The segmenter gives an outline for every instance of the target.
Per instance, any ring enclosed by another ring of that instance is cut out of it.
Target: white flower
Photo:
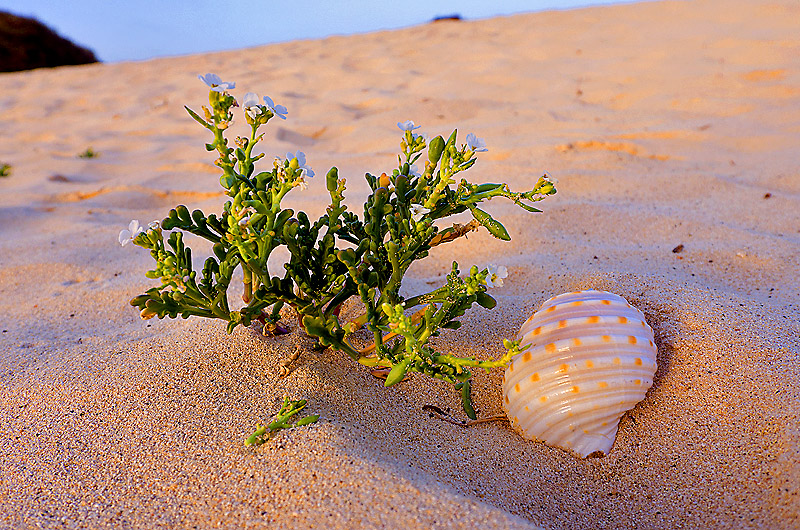
[[[140,226],[138,220],[132,220],[129,225],[128,229],[122,230],[119,234],[119,243],[123,246],[131,242],[140,234],[145,232],[144,228]]]
[[[297,151],[296,153],[287,152],[286,159],[291,163],[292,159],[296,158],[298,162],[298,167],[301,171],[301,177],[307,176],[312,179],[315,175],[315,173],[306,163],[306,158],[305,154],[301,151]]]
[[[545,174],[543,177],[545,180],[550,182],[555,185],[559,183],[558,179],[555,178],[548,174]]]
[[[264,96],[263,101],[264,99],[265,104],[273,114],[277,116],[282,119],[286,120],[286,114],[288,114],[288,110],[285,106],[281,105],[276,105],[273,101],[269,96]]]
[[[247,92],[242,101],[242,106],[245,112],[251,119],[255,120],[261,112],[262,108],[260,104],[258,94],[251,92]]]
[[[154,220],[148,224],[148,229],[155,229],[160,228],[160,223],[158,220]]]
[[[420,222],[420,221],[424,215],[428,214],[431,210],[422,206],[418,204],[412,204],[410,209],[414,222]]]
[[[409,175],[407,176],[413,176],[417,177],[421,176],[415,163],[409,166]]]
[[[249,92],[244,95],[242,102],[242,107],[246,108],[251,107],[260,107],[259,98],[257,94],[252,92]]]
[[[306,190],[308,187],[308,185],[303,177],[300,177],[296,182],[296,186],[301,190]]]
[[[250,222],[251,216],[255,213],[254,209],[248,206],[242,209],[239,214],[243,217],[238,221],[238,225],[244,227]]]
[[[223,82],[219,76],[212,73],[208,73],[204,76],[198,74],[198,78],[211,88],[214,91],[219,92],[223,92],[226,90],[231,90],[235,88],[235,83]]]
[[[495,266],[490,264],[487,269],[486,283],[488,288],[497,287],[502,287],[504,282],[503,281],[508,275],[507,267],[503,266]]]
[[[484,152],[489,150],[486,147],[485,141],[481,138],[476,137],[473,133],[469,133],[466,138],[466,143],[469,149],[474,152]]]
[[[406,131],[411,131],[420,127],[422,126],[415,126],[414,122],[410,120],[408,120],[404,122],[398,122],[397,125],[401,130]]]
[[[305,154],[301,151],[297,151],[296,153],[288,152],[286,154],[286,160],[290,162],[292,159],[297,158],[299,166],[302,166],[306,164],[306,159]]]

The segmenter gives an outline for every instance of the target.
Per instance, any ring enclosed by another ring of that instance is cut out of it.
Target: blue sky
[[[549,9],[562,9],[588,5],[619,3],[608,0],[396,0],[386,1],[372,0],[253,0],[249,2],[227,2],[218,0],[0,0],[0,9],[16,14],[35,17],[69,39],[93,50],[99,59],[109,62],[233,49],[298,39],[319,38],[335,34],[348,34],[403,27],[424,23],[437,16],[458,13],[464,18],[472,19]]]

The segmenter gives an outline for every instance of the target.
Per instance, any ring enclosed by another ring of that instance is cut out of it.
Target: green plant
[[[0,177],[6,177],[10,176],[12,167],[8,164],[4,163],[0,165]]]
[[[276,434],[282,430],[308,425],[318,421],[320,415],[309,415],[298,420],[293,417],[304,409],[307,403],[306,400],[291,400],[287,397],[285,397],[281,408],[272,422],[266,425],[257,425],[256,431],[251,434],[245,441],[245,445],[261,445],[273,438]]]
[[[100,156],[101,155],[90,147],[89,146],[86,150],[81,153],[80,152],[77,156],[81,158],[95,158]]]
[[[504,365],[519,351],[517,343],[507,342],[508,353],[498,359],[481,361],[438,353],[429,341],[445,328],[458,329],[460,317],[475,303],[490,309],[497,303],[486,291],[494,285],[502,285],[506,267],[471,267],[463,278],[455,261],[444,286],[406,298],[401,294],[403,278],[414,261],[425,258],[431,250],[481,227],[500,240],[511,240],[506,228],[478,206],[496,197],[504,197],[529,212],[540,212],[532,204],[557,191],[548,176],[539,177],[530,191],[514,192],[505,184],[474,184],[456,176],[472,167],[486,144],[471,133],[460,146],[455,131],[446,139],[439,135],[429,141],[415,133],[414,122],[397,123],[403,133],[397,168],[388,173],[364,175],[371,190],[360,217],[344,205],[345,181],[333,166],[324,178],[331,201],[324,215],[313,221],[303,212],[283,207],[284,197],[295,188],[305,188],[313,174],[302,151],[274,159],[270,171],[255,171],[264,154],[253,151],[263,136],[258,130],[275,116],[284,119],[288,111],[265,96],[262,102],[251,92],[241,102],[250,133],[248,138],[237,137],[232,147],[224,134],[232,122],[237,100],[227,92],[235,86],[212,74],[200,77],[210,86],[209,107],[203,107],[203,116],[186,107],[188,114],[214,136],[205,149],[216,152],[221,184],[229,198],[218,215],[178,206],[164,219],[144,229],[135,222],[120,234],[121,245],[130,241],[149,250],[157,265],[146,275],[162,283],[130,301],[144,318],[201,316],[226,320],[229,333],[237,326],[260,321],[269,329],[277,329],[282,306],[289,305],[298,313],[302,327],[322,345],[337,348],[365,366],[388,369],[385,386],[396,384],[409,372],[421,372],[458,386],[466,413],[474,418],[470,397],[470,368],[490,368]],[[193,269],[191,249],[184,244],[184,231],[211,241],[214,254],[207,258],[201,272]],[[228,291],[237,268],[241,270],[244,284],[243,307],[231,308]],[[363,314],[347,323],[339,321],[339,308],[353,296],[363,304]],[[268,269],[269,254],[282,245],[291,255],[280,275]],[[467,210],[474,220],[440,229],[433,223]],[[366,348],[355,348],[350,336],[364,326],[371,335],[373,344]],[[418,173],[415,163],[422,159],[425,167]]]

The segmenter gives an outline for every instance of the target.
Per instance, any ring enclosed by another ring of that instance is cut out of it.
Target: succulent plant
[[[258,130],[276,115],[284,119],[289,111],[266,97],[262,106],[254,93],[245,95],[244,117],[252,132],[248,138],[237,138],[231,147],[225,133],[234,118],[232,110],[239,103],[227,91],[235,86],[209,74],[201,78],[211,87],[208,107],[203,106],[203,116],[186,107],[191,116],[214,135],[206,150],[216,151],[221,183],[228,198],[219,214],[209,214],[177,205],[160,223],[151,223],[148,229],[132,226],[120,235],[120,243],[130,241],[149,250],[157,265],[146,275],[162,282],[131,301],[143,318],[200,316],[225,320],[230,333],[236,326],[261,321],[269,330],[282,329],[279,310],[288,305],[296,311],[303,329],[323,346],[337,348],[365,366],[387,369],[386,387],[398,383],[409,372],[421,372],[458,386],[466,414],[474,418],[470,395],[470,368],[489,368],[505,365],[518,350],[517,343],[506,342],[509,353],[498,359],[481,361],[438,353],[429,341],[445,328],[458,329],[460,317],[476,303],[490,310],[496,303],[486,289],[503,283],[497,269],[471,267],[463,278],[455,261],[444,285],[426,293],[404,298],[402,282],[410,266],[438,247],[481,227],[500,240],[511,240],[507,229],[478,205],[501,196],[530,212],[540,212],[532,204],[556,192],[552,179],[542,175],[530,191],[514,192],[505,184],[474,184],[456,176],[475,165],[477,152],[486,151],[484,141],[469,134],[465,144],[458,144],[456,130],[446,139],[439,135],[428,141],[416,132],[413,122],[398,123],[402,133],[397,169],[379,175],[365,174],[370,191],[360,216],[349,210],[344,201],[346,183],[333,166],[324,179],[331,201],[324,214],[313,222],[306,213],[283,207],[284,198],[295,188],[303,189],[314,175],[302,151],[274,159],[270,171],[255,171],[264,154],[253,154],[263,136]],[[193,269],[191,249],[184,244],[183,231],[211,241],[214,249],[200,272]],[[241,268],[244,282],[243,307],[231,308],[228,291],[237,268]],[[363,304],[363,314],[348,322],[341,322],[338,309],[353,296]],[[286,247],[290,256],[282,271],[269,271],[268,259],[277,247]],[[433,222],[470,210],[473,221],[440,229]],[[371,346],[357,349],[350,336],[364,327],[372,336]],[[419,173],[415,165],[421,160],[424,167]]]

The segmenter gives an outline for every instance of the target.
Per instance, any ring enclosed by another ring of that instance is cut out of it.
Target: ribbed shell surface
[[[523,346],[530,344],[530,348],[516,356],[506,369],[503,382],[504,408],[514,428],[525,437],[572,451],[583,457],[598,451],[607,454],[612,447],[622,415],[643,399],[652,382],[657,366],[653,333],[642,312],[631,306],[623,297],[603,291],[588,290],[559,295],[546,301],[523,325],[517,337]]]

